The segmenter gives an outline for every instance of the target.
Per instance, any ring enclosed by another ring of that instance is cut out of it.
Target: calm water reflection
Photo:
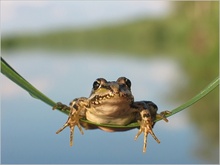
[[[67,116],[57,111],[52,111],[51,108],[40,101],[34,99],[26,92],[10,81],[5,77],[1,75],[2,83],[2,108],[2,163],[64,163],[162,163],[207,163],[207,162],[195,156],[194,151],[200,144],[196,143],[200,137],[197,134],[195,129],[187,117],[188,109],[169,118],[169,124],[162,121],[157,123],[154,129],[155,133],[162,143],[158,145],[150,135],[148,138],[147,154],[142,154],[143,135],[136,141],[133,140],[137,130],[115,133],[108,133],[98,130],[88,131],[82,136],[76,128],[74,139],[74,146],[69,148],[69,130],[67,129],[58,135],[55,134],[56,130],[61,127],[66,120]],[[172,109],[182,103],[172,101],[171,94],[175,92],[175,89],[183,87],[187,82],[187,77],[180,68],[177,62],[171,59],[160,58],[140,59],[108,55],[102,58],[99,54],[79,53],[66,54],[56,53],[35,51],[37,52],[25,52],[7,53],[12,56],[5,56],[5,60],[30,82],[49,97],[56,102],[61,101],[68,104],[70,100],[77,97],[89,95],[94,80],[99,77],[103,77],[109,80],[115,80],[120,76],[127,76],[132,82],[132,90],[136,100],[153,100],[158,106],[160,111],[168,109]]]

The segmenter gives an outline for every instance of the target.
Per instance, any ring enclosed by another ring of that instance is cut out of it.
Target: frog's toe
[[[62,102],[57,102],[56,105],[54,105],[52,109],[54,110],[57,109],[64,111],[70,110],[70,107],[66,105],[61,103]]]
[[[55,133],[58,134],[62,131],[68,126],[70,125],[67,123],[65,123],[62,128],[61,128]]]
[[[138,121],[138,122],[140,126],[139,130],[135,137],[135,141],[143,131],[144,137],[143,153],[144,152],[146,152],[147,141],[147,137],[149,133],[150,133],[155,140],[159,143],[160,143],[159,139],[157,138],[152,129],[153,121],[152,123],[151,116],[149,110],[144,110],[140,112],[142,120],[140,121]]]
[[[166,115],[170,114],[171,112],[167,110],[166,111],[162,111],[161,113],[156,115],[156,119],[160,120],[161,119],[165,121],[166,122],[168,122],[168,118],[167,120]]]

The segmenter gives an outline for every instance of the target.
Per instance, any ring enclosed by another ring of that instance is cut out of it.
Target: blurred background
[[[54,1],[2,1],[1,3],[1,56],[19,73],[38,89],[56,102],[60,101],[67,104],[76,97],[89,96],[93,81],[100,76],[110,80],[115,80],[121,76],[126,76],[131,80],[133,94],[136,100],[151,100],[159,106],[159,112],[165,110],[171,110],[184,103],[208,85],[219,73],[219,1],[188,1],[184,2],[166,1]],[[74,139],[74,147],[69,147],[69,128],[57,135],[54,133],[66,122],[67,116],[57,111],[52,111],[51,107],[40,101],[34,99],[26,92],[1,74],[1,163],[6,164],[26,163],[30,164],[41,163],[45,164],[50,163],[135,163],[155,163],[159,164],[168,163],[184,164],[219,163],[219,92],[218,88],[213,91],[197,103],[183,111],[169,118],[169,123],[161,121],[155,125],[154,132],[162,143],[158,145],[150,135],[148,139],[147,154],[142,154],[143,134],[137,141],[133,140],[138,130],[136,129],[125,132],[109,133],[98,130],[86,130],[83,137],[76,128]]]

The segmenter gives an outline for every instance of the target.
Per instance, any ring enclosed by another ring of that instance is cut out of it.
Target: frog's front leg
[[[150,133],[155,140],[159,143],[160,143],[159,139],[157,138],[152,129],[155,123],[155,119],[160,116],[160,118],[165,119],[163,120],[168,121],[165,117],[164,113],[161,113],[161,115],[159,115],[155,112],[157,112],[157,107],[153,102],[147,101],[143,101],[139,102],[135,102],[134,104],[137,108],[139,112],[139,117],[138,122],[140,126],[139,130],[135,137],[135,141],[143,131],[144,137],[143,153],[144,152],[146,152],[147,141],[147,137],[149,133]]]
[[[80,124],[80,119],[85,116],[86,107],[88,106],[88,102],[87,98],[83,97],[75,99],[71,102],[70,101],[70,106],[67,106],[61,103],[56,103],[58,104],[54,106],[53,109],[60,109],[66,111],[64,110],[69,110],[69,116],[66,122],[56,133],[57,134],[64,130],[65,128],[69,126],[70,128],[70,146],[74,145],[73,144],[73,141],[74,127],[77,126],[82,134],[83,134],[83,132],[82,128]]]

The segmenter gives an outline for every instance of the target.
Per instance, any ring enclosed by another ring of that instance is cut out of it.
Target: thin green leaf
[[[38,90],[33,86],[19,74],[1,57],[1,72],[7,77],[18,85],[25,90],[33,97],[39,99],[47,104],[51,106],[54,106],[56,103],[50,99]]]
[[[218,77],[212,81],[209,85],[202,90],[195,96],[189,100],[185,103],[174,109],[170,111],[172,113],[167,114],[166,117],[169,117],[181,111],[194,104],[200,100],[205,96],[211,92],[213,90],[219,85],[219,77]],[[158,119],[157,121],[159,121]]]
[[[50,99],[38,90],[33,86],[19,74],[1,57],[1,72],[11,80],[28,92],[32,97],[39,99],[45,103],[53,107],[56,103]],[[213,81],[205,88],[199,93],[191,99],[189,100],[185,103],[174,109],[170,111],[172,113],[167,114],[166,117],[169,117],[181,111],[194,104],[208,94],[213,90],[219,85],[219,77],[218,77]],[[130,124],[125,126],[112,125],[108,124],[99,124],[91,122],[85,119],[81,119],[81,121],[99,126],[109,127],[116,128],[134,128],[139,126],[140,125],[136,122]],[[66,112],[59,110],[62,112],[68,115],[68,114],[67,110]],[[156,120],[156,122],[158,121],[160,120]]]

